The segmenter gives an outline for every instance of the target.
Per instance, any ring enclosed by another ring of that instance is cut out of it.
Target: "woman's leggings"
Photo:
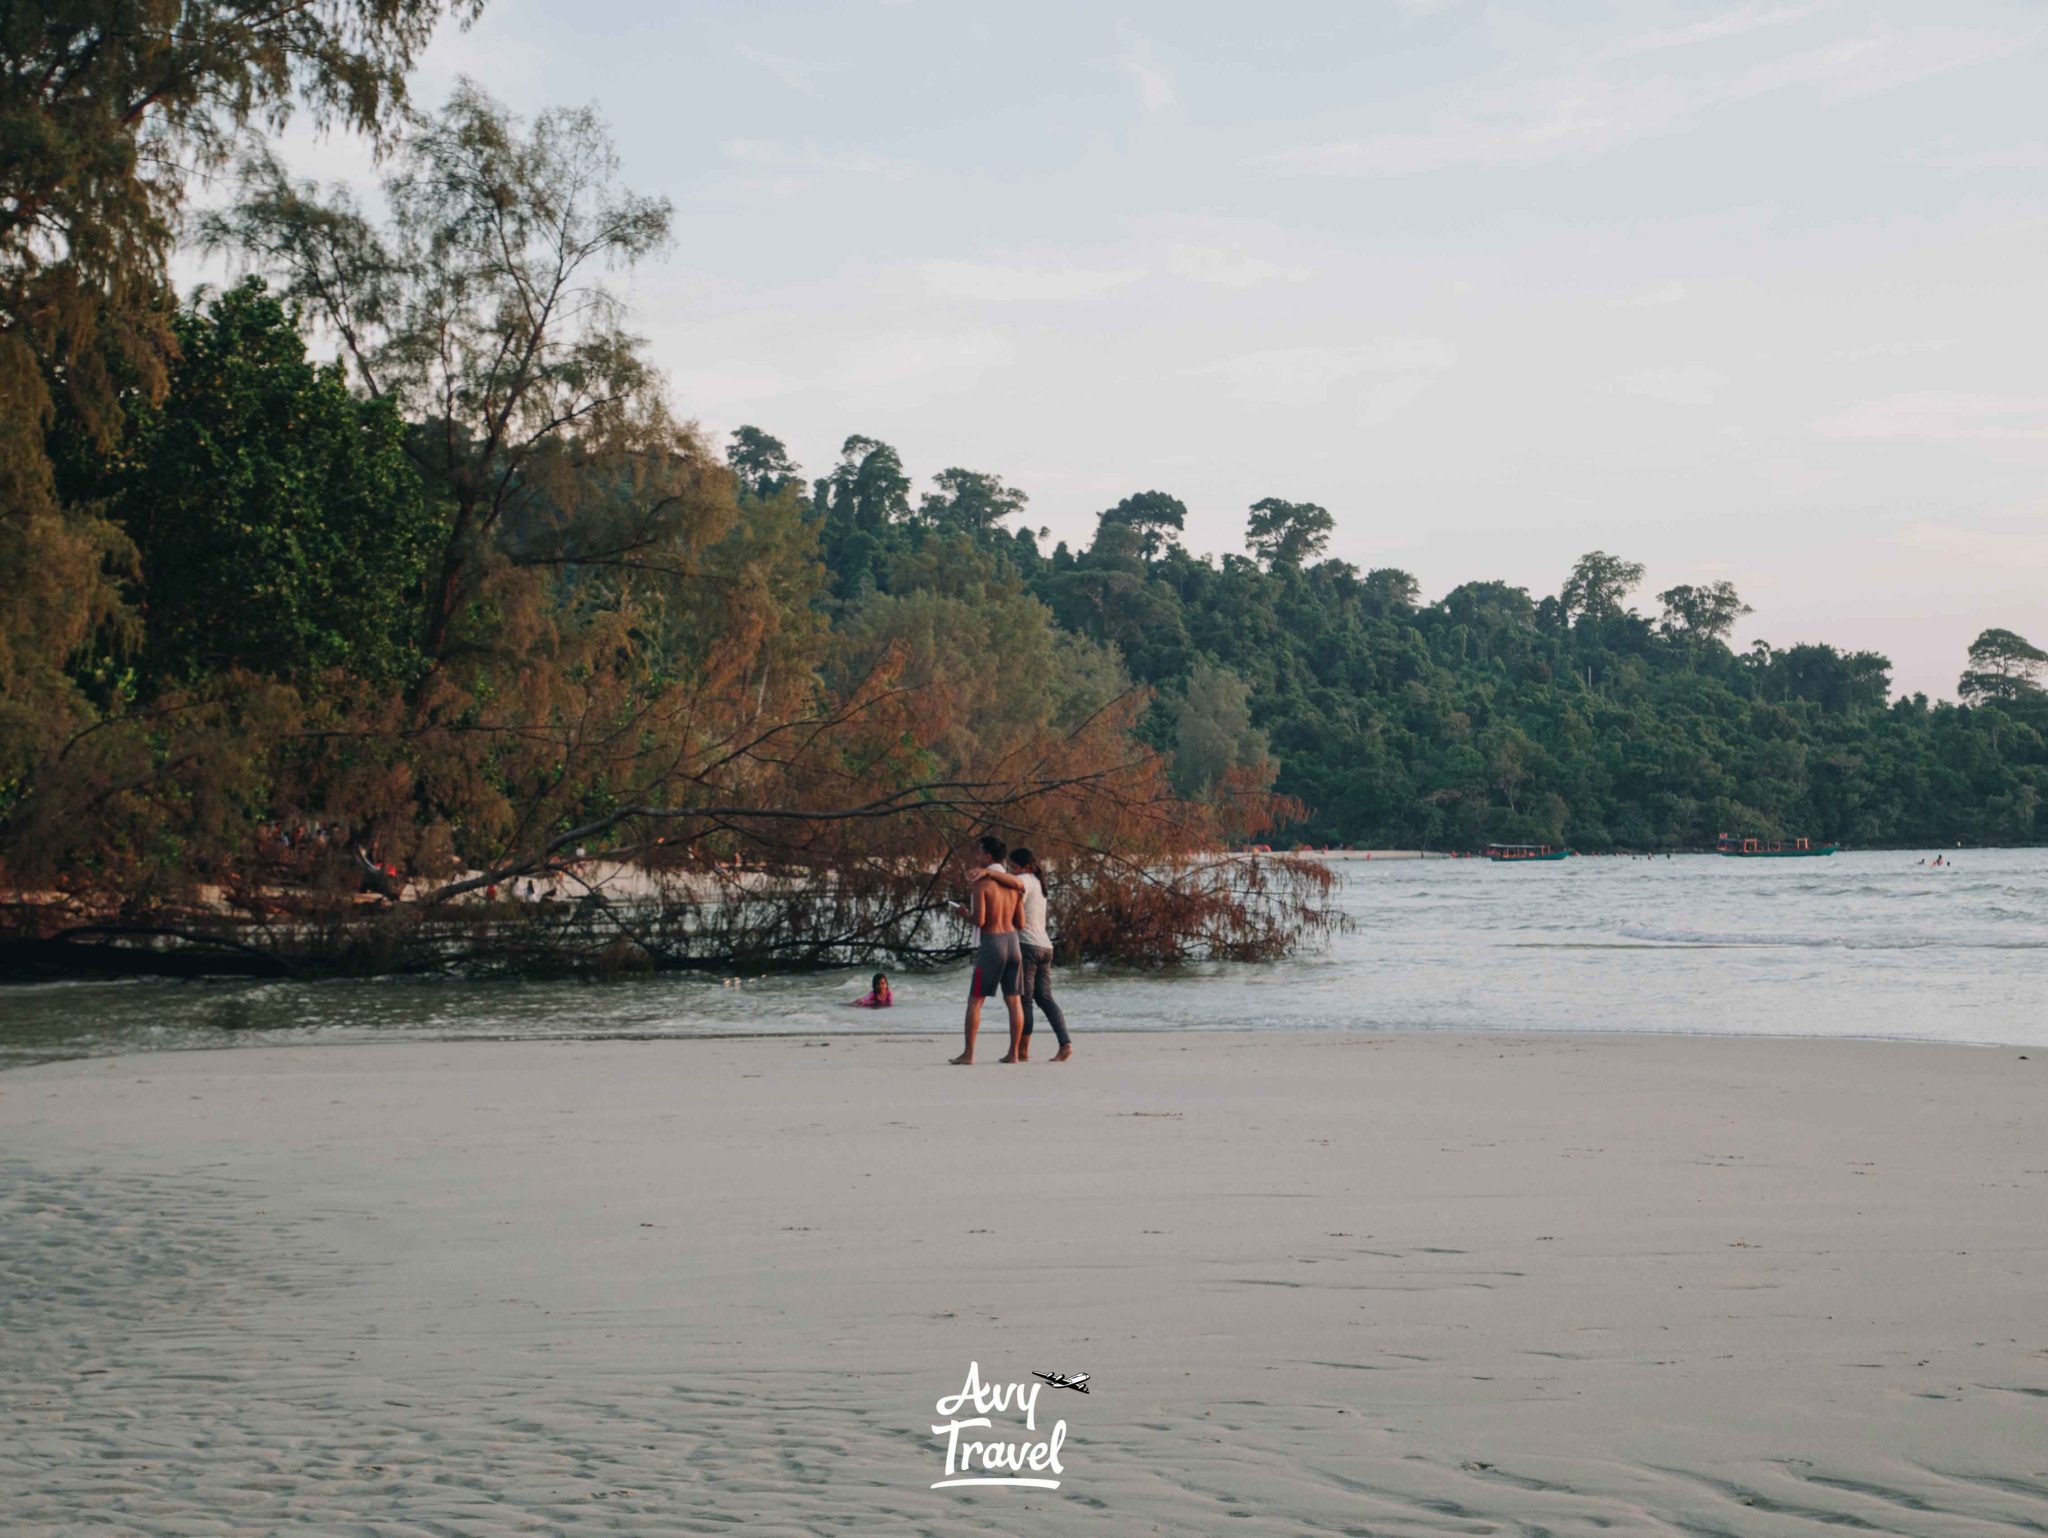
[[[1023,1008],[1023,1035],[1026,1039],[1033,1033],[1033,1004],[1043,1010],[1061,1047],[1069,1046],[1070,1040],[1063,1013],[1052,994],[1050,977],[1053,959],[1052,949],[1027,945],[1022,948],[1023,960],[1020,990]]]

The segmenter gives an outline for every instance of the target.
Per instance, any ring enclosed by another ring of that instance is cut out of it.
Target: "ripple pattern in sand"
[[[1245,1397],[1198,1407],[1091,1395],[1062,1492],[930,1492],[934,1445],[910,1416],[930,1387],[891,1373],[724,1372],[705,1384],[622,1363],[613,1319],[560,1319],[485,1348],[407,1333],[404,1318],[372,1318],[350,1303],[356,1277],[318,1242],[317,1225],[278,1226],[262,1248],[251,1245],[251,1195],[228,1186],[4,1166],[0,1179],[0,1504],[9,1534],[239,1534],[289,1531],[361,1535],[962,1533],[1125,1532],[1366,1535],[1521,1534],[1752,1538],[1842,1531],[1961,1538],[2048,1533],[2048,1465],[2019,1475],[1887,1461],[1828,1468],[1794,1456],[1704,1468],[1623,1455],[1559,1459],[1504,1451],[1455,1461],[1411,1451],[1374,1373],[1330,1361],[1328,1396],[1286,1404]],[[2034,1399],[2016,1395],[2016,1412],[2048,1419]],[[1422,1357],[1383,1370],[1428,1374]]]

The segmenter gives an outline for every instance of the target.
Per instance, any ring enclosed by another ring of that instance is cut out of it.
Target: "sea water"
[[[1548,863],[1496,864],[1480,860],[1341,860],[1338,902],[1354,927],[1304,955],[1279,963],[1203,965],[1163,972],[1087,967],[1056,971],[1057,991],[1075,1032],[1230,1029],[1318,1031],[1586,1031],[1888,1038],[2048,1046],[2048,850],[1949,850],[1934,868],[1934,851],[1850,852],[1812,860],[1590,857]],[[410,1039],[947,1033],[957,1030],[967,982],[967,964],[934,970],[891,969],[897,1006],[879,1013],[846,1007],[867,990],[870,967],[761,978],[671,975],[607,983],[411,980],[298,983],[79,983],[0,988],[0,1065],[144,1049]]]

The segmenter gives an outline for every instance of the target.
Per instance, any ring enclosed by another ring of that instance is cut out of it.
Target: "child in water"
[[[871,980],[871,993],[852,1002],[852,1007],[876,1009],[892,1007],[893,997],[887,975],[878,971]]]

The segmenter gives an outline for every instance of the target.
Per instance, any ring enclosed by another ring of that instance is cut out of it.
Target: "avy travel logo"
[[[931,1485],[931,1489],[991,1485],[1059,1489],[1064,1468],[1060,1453],[1067,1436],[1067,1422],[1059,1418],[1043,1436],[1039,1434],[1037,1413],[1039,1393],[1046,1385],[1088,1393],[1089,1373],[1040,1372],[1032,1374],[1043,1382],[998,1384],[982,1382],[977,1364],[971,1361],[962,1390],[937,1399],[934,1410],[945,1423],[933,1425],[933,1436],[946,1439],[945,1477]]]

